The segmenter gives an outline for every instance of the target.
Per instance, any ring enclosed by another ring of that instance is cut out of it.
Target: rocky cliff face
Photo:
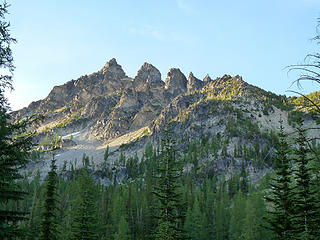
[[[72,80],[61,86],[55,86],[45,99],[31,103],[28,107],[15,112],[12,115],[15,121],[35,113],[42,114],[46,117],[42,124],[42,128],[38,129],[40,134],[47,132],[55,132],[61,128],[67,133],[79,127],[79,122],[82,127],[88,128],[89,135],[102,141],[107,141],[120,136],[129,132],[146,126],[157,117],[162,110],[177,96],[196,89],[199,90],[204,83],[190,74],[188,81],[182,72],[178,69],[170,69],[167,75],[165,84],[161,79],[161,75],[158,69],[148,63],[144,63],[139,70],[134,78],[127,77],[121,66],[117,63],[115,59],[110,59],[99,72],[83,76],[76,80]]]
[[[281,115],[285,122],[287,130],[291,129],[289,116],[287,110],[290,104],[286,96],[278,96],[248,84],[239,76],[226,75],[213,80],[207,74],[202,81],[190,73],[187,79],[183,73],[177,68],[170,68],[164,82],[158,69],[149,63],[144,63],[133,78],[128,77],[115,59],[111,59],[99,71],[68,82],[60,86],[55,86],[45,99],[31,103],[28,107],[12,113],[13,120],[17,121],[33,114],[40,114],[45,117],[40,124],[30,127],[38,132],[35,140],[39,144],[38,149],[47,149],[51,139],[56,138],[60,140],[61,149],[56,157],[58,166],[62,166],[66,160],[69,164],[80,166],[78,162],[84,154],[89,155],[98,166],[103,161],[105,148],[110,146],[110,163],[118,158],[120,153],[129,156],[137,152],[140,158],[146,143],[150,141],[156,144],[163,135],[163,129],[170,125],[178,144],[179,151],[184,154],[195,139],[213,139],[219,136],[220,141],[224,142],[224,149],[217,150],[214,156],[208,155],[202,162],[209,162],[217,171],[226,174],[233,169],[229,167],[232,161],[238,167],[244,158],[235,154],[238,148],[259,148],[264,156],[265,165],[259,169],[253,162],[247,162],[247,167],[251,169],[252,179],[257,178],[271,166],[273,153],[275,149],[272,140],[272,134],[277,131],[278,121]],[[46,154],[43,160],[32,165],[32,170],[40,169],[45,173],[48,165]],[[309,125],[316,124],[311,119]]]
[[[177,95],[186,93],[187,89],[187,80],[185,76],[180,70],[180,69],[175,68],[171,68],[167,74],[166,80],[165,83],[165,90],[170,94],[173,96],[177,96]]]
[[[189,93],[195,90],[199,90],[204,86],[206,82],[200,80],[194,76],[192,72],[191,71],[188,78],[187,89]]]

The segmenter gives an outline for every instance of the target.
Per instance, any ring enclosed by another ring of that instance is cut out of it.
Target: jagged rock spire
[[[121,65],[118,64],[115,58],[112,58],[107,62],[101,70],[101,72],[105,75],[107,75],[107,79],[108,78],[120,79],[126,77],[126,75],[121,66]]]
[[[165,89],[172,94],[175,95],[182,93],[185,93],[187,90],[187,80],[184,74],[177,68],[170,68],[167,74],[165,85]]]
[[[136,78],[135,76],[134,81],[136,84],[145,83],[143,84],[148,83],[152,85],[159,85],[157,84],[163,85],[163,83],[161,80],[161,74],[159,70],[151,64],[146,62],[141,66],[141,67],[137,73]]]
[[[213,80],[211,78],[209,75],[210,74],[208,74],[204,77],[203,82],[207,82],[207,83]]]
[[[190,72],[188,79],[187,89],[189,93],[190,92],[197,89],[201,89],[203,85],[203,82],[194,76],[192,72]]]

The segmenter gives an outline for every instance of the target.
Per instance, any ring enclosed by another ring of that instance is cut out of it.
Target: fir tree
[[[215,233],[215,239],[219,240],[223,240],[228,239],[228,233],[230,222],[230,215],[229,210],[230,200],[228,197],[228,195],[223,182],[222,180],[218,189],[218,194],[214,211],[214,215]]]
[[[296,168],[294,172],[294,176],[296,184],[296,192],[294,200],[294,216],[293,220],[294,230],[294,234],[296,239],[303,239],[308,240],[319,239],[320,233],[319,224],[320,226],[319,217],[319,201],[317,198],[316,188],[314,185],[313,174],[313,170],[311,166],[312,159],[311,158],[310,150],[307,145],[307,141],[305,131],[303,128],[303,121],[301,117],[298,121],[298,125],[297,130],[298,135],[296,139],[298,146],[295,152],[294,163],[295,161]]]
[[[246,201],[246,206],[245,210],[246,214],[244,221],[244,226],[242,232],[242,239],[250,240],[254,240],[259,239],[267,240],[271,239],[272,235],[270,231],[270,230],[261,227],[264,222],[264,216],[266,212],[263,196],[263,192],[259,193],[255,192],[250,192],[248,197]]]
[[[240,190],[236,196],[235,196],[234,200],[234,204],[230,211],[230,219],[229,234],[229,238],[230,240],[234,240],[241,239],[244,229],[244,222],[246,214],[246,210],[245,206],[246,204],[246,200],[242,192]]]
[[[27,161],[31,144],[32,133],[25,133],[25,128],[27,124],[27,120],[16,124],[10,123],[10,115],[8,114],[9,106],[7,100],[4,95],[6,89],[12,89],[12,73],[14,69],[11,46],[16,40],[11,37],[9,30],[10,24],[5,20],[5,16],[8,12],[9,5],[5,2],[0,5],[0,68],[5,70],[0,73],[0,239],[12,239],[21,234],[21,232],[18,227],[18,222],[24,220],[27,213],[18,208],[18,202],[26,197],[26,192],[22,191],[18,184],[17,180],[21,179],[20,169],[24,167]],[[4,73],[7,72],[11,75],[5,74]]]
[[[196,199],[194,204],[193,209],[188,209],[185,222],[184,227],[186,231],[186,234],[190,240],[205,240],[210,238],[208,231],[208,226],[205,215],[201,213],[199,203],[200,202]]]
[[[129,225],[124,216],[121,216],[118,226],[118,230],[116,234],[114,236],[114,240],[126,240],[130,239],[129,236],[130,228],[129,230]]]
[[[286,135],[282,124],[282,120],[280,120],[280,129],[279,136],[280,140],[279,145],[277,152],[276,159],[276,164],[275,177],[272,178],[270,182],[271,192],[266,196],[266,200],[270,205],[271,210],[268,211],[269,215],[267,219],[266,218],[268,224],[267,228],[271,230],[274,234],[274,239],[284,240],[288,239],[292,239],[292,212],[293,190],[291,184],[291,174],[289,158],[288,156],[289,152],[289,147],[286,141]]]
[[[166,139],[162,141],[162,150],[160,156],[160,166],[158,170],[159,175],[157,177],[158,184],[156,185],[154,193],[159,201],[159,205],[157,210],[158,214],[158,225],[155,232],[154,236],[156,240],[170,240],[185,239],[184,236],[181,221],[183,217],[181,213],[182,206],[181,201],[181,194],[179,191],[179,186],[178,182],[180,177],[181,170],[178,165],[177,158],[176,160],[175,142],[167,137]]]
[[[44,206],[43,217],[41,225],[41,239],[46,240],[52,240],[59,239],[57,235],[58,235],[57,226],[57,215],[56,211],[57,211],[56,207],[57,199],[57,177],[55,161],[54,154],[51,163],[51,168],[48,174],[46,186],[46,193]]]
[[[88,170],[84,168],[80,170],[80,173],[78,177],[79,189],[78,195],[79,197],[75,203],[74,216],[72,230],[72,239],[77,240],[91,240],[98,239],[96,232],[97,225],[97,218],[95,210],[95,203],[94,199],[95,195],[94,190],[94,182],[92,176],[90,176]]]
[[[106,163],[108,159],[109,155],[109,145],[108,145],[104,153],[104,162]]]

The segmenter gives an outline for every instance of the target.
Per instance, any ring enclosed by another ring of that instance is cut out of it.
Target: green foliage
[[[294,175],[296,184],[294,200],[294,206],[293,223],[295,227],[293,231],[295,236],[301,239],[317,239],[320,234],[319,226],[320,220],[320,207],[319,202],[317,198],[315,183],[313,176],[315,173],[311,163],[313,160],[311,157],[310,150],[307,144],[306,136],[305,131],[303,128],[303,122],[301,118],[298,123],[297,131],[298,135],[296,139],[298,146],[295,150],[295,155],[293,160],[295,163],[296,167],[294,170]]]
[[[104,161],[107,162],[109,155],[109,145],[108,145],[104,153]]]
[[[64,120],[53,127],[54,128],[63,128],[67,126],[69,124],[76,120],[79,120],[80,118],[81,112],[83,109],[84,108],[80,108],[77,112],[74,112],[70,114],[70,115],[65,118],[64,119]]]
[[[297,110],[302,110],[308,112],[312,112],[314,113],[319,112],[315,105],[320,106],[320,91],[315,91],[304,96],[294,97],[291,98],[291,100],[295,106]]]
[[[292,223],[293,205],[293,194],[292,192],[293,188],[291,182],[291,171],[289,159],[289,148],[283,126],[280,120],[280,129],[279,136],[280,140],[279,147],[277,151],[275,170],[275,177],[272,178],[270,182],[271,192],[266,196],[266,200],[270,205],[270,210],[268,211],[269,215],[267,219],[266,218],[268,224],[267,228],[271,230],[274,233],[275,239],[292,239],[293,221]]]
[[[229,238],[230,240],[234,240],[241,239],[244,233],[244,223],[246,215],[246,200],[244,196],[240,191],[235,197],[234,200],[234,204],[230,211],[230,221],[229,234]]]
[[[157,227],[154,234],[155,239],[160,240],[169,240],[184,239],[183,232],[182,228],[183,214],[181,214],[182,209],[181,200],[181,194],[179,191],[179,180],[181,171],[177,162],[177,157],[175,147],[175,142],[167,138],[162,141],[162,148],[160,156],[160,166],[158,169],[157,184],[154,193],[156,197],[159,201],[159,205],[157,211],[158,213],[157,218],[159,219]]]
[[[41,239],[46,240],[54,240],[59,239],[58,234],[56,218],[57,212],[57,195],[56,191],[57,187],[56,188],[57,177],[55,161],[54,156],[53,157],[51,163],[51,168],[47,176],[46,191],[44,206],[42,217],[41,228]]]
[[[85,168],[89,168],[90,166],[89,156],[88,156],[84,153],[83,152],[82,159],[82,166]]]
[[[207,98],[209,99],[228,100],[235,98],[247,93],[248,89],[244,85],[244,81],[240,80],[238,76],[232,77],[228,75],[224,75],[221,79],[218,79],[215,81],[206,86],[204,90],[207,94]]]
[[[29,151],[31,148],[31,140],[33,133],[25,131],[28,123],[28,119],[16,124],[10,123],[10,116],[8,113],[9,108],[5,94],[5,89],[12,89],[12,73],[14,70],[11,46],[16,40],[11,37],[9,31],[10,23],[4,19],[7,13],[9,5],[4,1],[0,6],[0,67],[3,71],[0,76],[0,239],[14,239],[21,234],[22,234],[19,228],[19,222],[25,219],[25,215],[27,214],[27,209],[22,210],[19,204],[26,194],[26,192],[18,185],[18,180],[22,178],[20,170],[24,167],[28,160],[29,155]],[[5,74],[7,71],[11,75]]]
[[[184,226],[186,233],[188,239],[195,240],[204,240],[209,239],[210,235],[208,224],[205,215],[201,212],[199,204],[199,202],[196,198],[196,200],[194,203],[193,209],[188,208],[185,221]]]
[[[114,240],[129,240],[130,238],[129,231],[130,233],[129,225],[124,216],[121,216],[119,223],[118,230],[114,237]]]
[[[269,230],[262,228],[263,224],[265,224],[265,220],[266,212],[265,203],[263,199],[264,193],[258,192],[251,192],[251,194],[246,201],[246,210],[245,208],[246,215],[244,221],[244,226],[242,238],[247,240],[251,240],[262,239],[267,240],[271,239],[272,234]]]
[[[73,213],[74,214],[73,219],[73,224],[71,228],[71,235],[72,235],[71,239],[77,240],[79,239],[88,240],[99,239],[96,232],[97,224],[98,226],[97,215],[95,205],[95,195],[93,177],[89,174],[88,170],[84,168],[80,170],[78,181],[79,185],[78,192],[78,197],[79,198],[75,199]]]
[[[85,184],[80,180],[84,170],[68,169],[58,176],[57,192],[59,193],[61,208],[57,215],[58,227],[61,239],[81,239],[79,235],[83,228],[83,234],[87,234],[87,239],[128,239],[132,240],[181,239],[272,239],[272,231],[264,228],[267,210],[272,211],[273,203],[268,202],[266,207],[264,200],[265,195],[271,196],[270,190],[266,191],[267,184],[270,180],[270,174],[256,184],[251,183],[248,176],[247,165],[256,166],[273,160],[269,153],[271,146],[278,145],[277,152],[281,152],[281,143],[273,132],[256,132],[256,139],[264,138],[264,141],[249,144],[245,137],[236,137],[232,139],[220,133],[212,136],[208,135],[202,135],[198,138],[188,140],[187,151],[180,157],[175,150],[178,144],[173,144],[169,138],[162,146],[148,142],[139,160],[138,154],[131,156],[120,154],[117,165],[112,169],[109,165],[103,170],[93,171],[88,157],[84,155],[83,162],[87,178],[92,179]],[[23,203],[23,209],[32,209],[29,222],[23,225],[34,239],[39,238],[39,207],[45,200],[45,185],[35,178],[32,182],[23,181],[23,187],[32,193]],[[230,172],[227,179],[220,175],[216,167],[216,160],[226,159],[227,164],[233,164]],[[91,220],[85,220],[88,224],[81,227],[79,212],[86,212]],[[95,177],[107,176],[106,186],[93,182],[93,173]],[[245,116],[240,112],[234,115],[234,119],[241,119],[245,122]],[[312,180],[320,182],[315,171]],[[277,158],[273,165],[279,169],[279,162]],[[312,185],[316,192],[319,196],[319,187]],[[182,172],[180,161],[187,166]],[[84,208],[86,203],[91,214]],[[233,143],[233,154],[229,149]],[[233,111],[226,106],[225,111]],[[316,142],[314,148],[318,152]],[[317,165],[312,161],[312,167]]]
[[[61,239],[72,239],[79,230],[75,231],[76,226],[81,229],[94,229],[96,239],[116,239],[151,240],[155,239],[154,232],[167,233],[172,226],[166,220],[160,225],[161,219],[154,216],[160,216],[160,203],[157,196],[153,194],[154,186],[159,186],[158,169],[165,150],[159,146],[153,146],[150,142],[146,147],[141,160],[137,156],[125,160],[128,173],[135,171],[136,165],[139,172],[136,178],[134,174],[130,173],[131,177],[120,184],[116,183],[105,186],[93,183],[91,171],[85,169],[87,177],[91,179],[88,184],[83,184],[81,178],[84,170],[74,170],[74,175],[66,178],[69,174],[58,176],[57,192],[59,196],[59,211],[57,215],[57,221]],[[177,211],[173,211],[173,217],[182,216],[185,211],[186,215],[185,221],[174,219],[184,231],[184,239],[231,239],[231,229],[238,229],[239,222],[235,221],[234,215],[237,211],[235,207],[239,205],[244,206],[242,210],[241,231],[241,236],[248,236],[243,239],[268,239],[270,233],[260,227],[265,211],[263,199],[263,187],[257,193],[248,181],[248,195],[240,193],[240,173],[233,176],[227,180],[205,171],[199,168],[195,182],[192,175],[178,171],[176,182],[179,187],[178,206],[171,204]],[[24,208],[32,208],[30,219],[26,227],[33,239],[39,238],[39,218],[41,214],[38,206],[43,204],[45,197],[45,184],[40,184],[39,176],[30,182],[24,181],[22,185],[32,193],[24,203]],[[86,228],[80,228],[79,218],[81,206],[83,189],[91,193],[86,195],[90,199],[91,219]],[[198,157],[206,150],[199,149],[198,144],[211,147],[212,142],[220,143],[222,136],[218,135],[211,142],[206,136],[199,142],[193,141],[192,146],[193,150],[197,149]],[[231,185],[234,193],[230,194]],[[210,175],[201,177],[202,173]],[[190,156],[194,156],[193,151]]]
[[[296,127],[298,123],[300,118],[302,118],[303,113],[299,111],[290,111],[288,114],[288,124],[294,127]]]

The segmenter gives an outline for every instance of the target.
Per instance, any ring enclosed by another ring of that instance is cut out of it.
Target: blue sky
[[[15,64],[14,85],[15,91],[8,95],[13,110],[26,106],[32,101],[45,98],[54,86],[99,70],[110,59],[115,57],[129,77],[133,77],[144,62],[149,62],[159,69],[164,81],[168,68],[179,67],[186,76],[191,71],[201,80],[208,72],[212,78],[225,74],[240,75],[249,83],[279,94],[285,94],[296,75],[291,73],[288,77],[285,67],[292,64],[302,63],[306,54],[318,51],[320,46],[310,40],[315,35],[317,19],[320,15],[320,0],[210,0],[134,0],[100,0],[84,1],[80,0],[56,1],[31,0],[26,1],[8,1],[11,5],[9,19],[11,23],[11,34],[19,41],[13,48]],[[317,85],[311,84],[305,87],[305,93],[320,89]]]

